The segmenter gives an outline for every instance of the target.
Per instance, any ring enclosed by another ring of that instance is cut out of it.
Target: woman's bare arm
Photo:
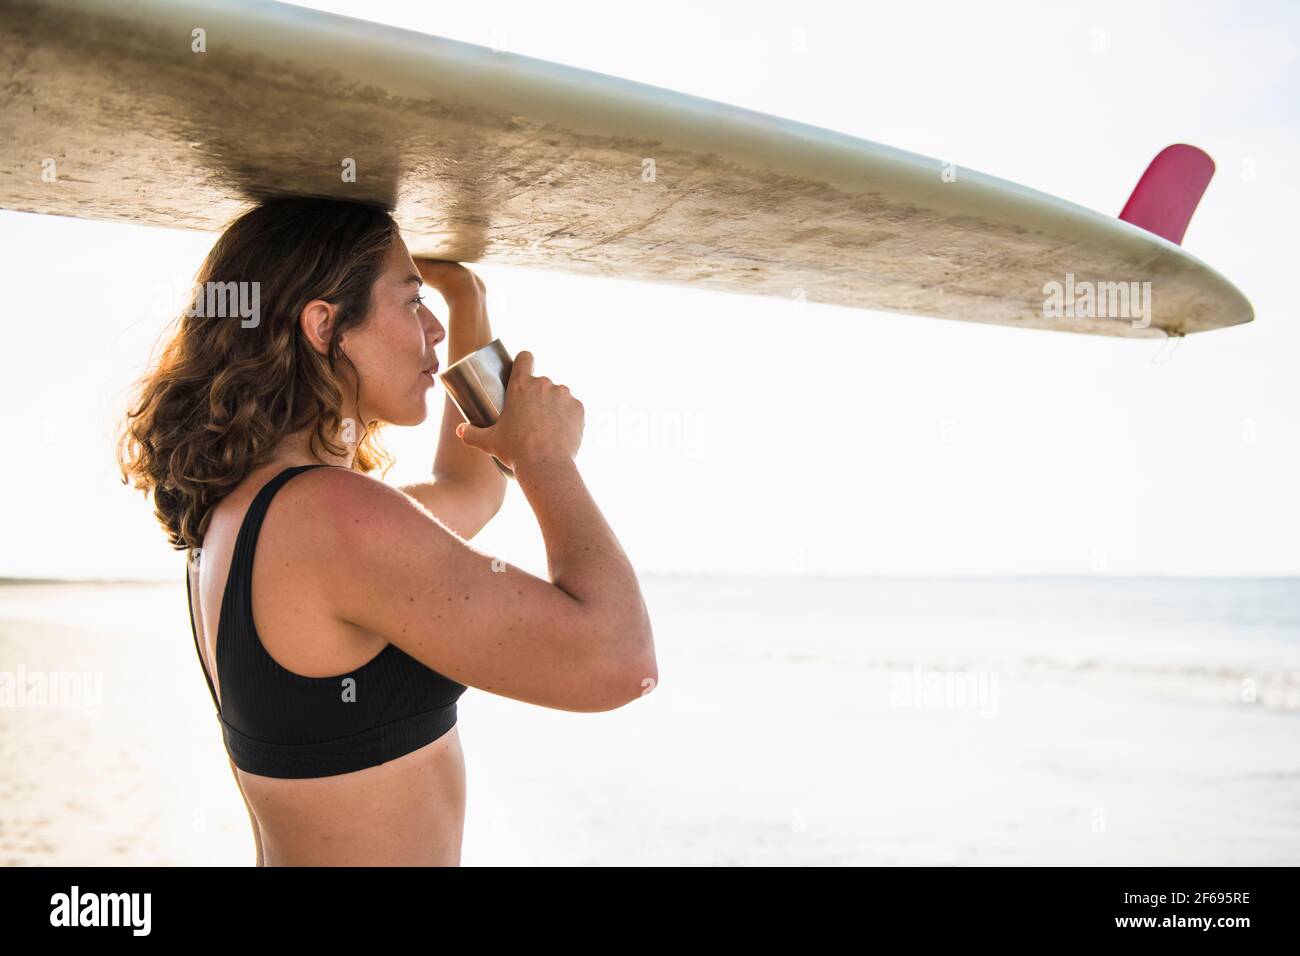
[[[542,706],[573,711],[599,711],[617,708],[637,698],[658,680],[650,620],[632,566],[585,486],[572,459],[516,463],[519,483],[538,517],[547,551],[550,582],[471,546],[390,485],[344,469],[318,469],[305,473],[281,491],[292,524],[303,529],[302,551],[321,582],[319,595],[340,621],[386,639],[427,666],[466,685]]]
[[[430,480],[402,486],[401,490],[417,500],[448,527],[465,539],[473,537],[500,509],[506,495],[507,481],[487,455],[462,443],[454,431],[463,418],[450,397],[444,397],[439,439],[434,458]],[[447,363],[451,364],[490,342],[494,338],[487,315],[486,288],[479,277],[458,263],[415,258],[415,264],[426,284],[439,291],[449,309]]]

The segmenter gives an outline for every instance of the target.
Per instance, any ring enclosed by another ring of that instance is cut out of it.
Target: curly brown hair
[[[338,346],[341,333],[366,321],[371,293],[398,230],[389,210],[373,204],[312,197],[270,199],[241,214],[226,227],[205,259],[159,358],[150,364],[121,423],[116,455],[123,480],[153,498],[154,511],[175,550],[199,548],[215,505],[255,469],[270,459],[283,438],[313,426],[309,440],[312,453],[323,447],[335,455],[346,455],[347,447],[335,439],[342,427],[342,394],[336,368],[340,359],[357,371]],[[338,307],[337,318],[327,355],[317,352],[301,333],[298,319],[307,303],[320,298]],[[250,283],[256,291],[257,319],[248,327],[238,316],[212,315],[212,288],[237,288],[226,283]],[[368,423],[356,446],[352,469],[368,473],[382,463],[385,474],[393,459],[374,441],[379,423]]]

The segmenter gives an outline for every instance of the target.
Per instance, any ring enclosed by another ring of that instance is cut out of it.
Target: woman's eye
[[[424,302],[424,297],[421,295],[417,295],[413,300],[411,300],[412,304],[416,304]]]

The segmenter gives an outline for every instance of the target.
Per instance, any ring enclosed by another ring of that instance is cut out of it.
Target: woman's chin
[[[428,399],[422,396],[415,405],[405,410],[402,416],[390,419],[392,424],[404,427],[418,426],[428,419],[429,415]]]
[[[422,424],[428,417],[427,413],[423,414],[414,414],[403,416],[395,416],[385,420],[391,425],[399,427],[413,427]]]
[[[432,389],[425,387],[416,394],[408,397],[402,402],[392,402],[390,406],[377,414],[378,418],[391,425],[402,427],[408,427],[420,425],[428,419],[430,413]]]

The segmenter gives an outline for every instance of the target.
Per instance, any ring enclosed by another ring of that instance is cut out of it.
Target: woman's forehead
[[[420,279],[419,273],[414,264],[413,260],[405,246],[398,237],[394,242],[387,255],[383,273],[383,278],[392,285],[401,286],[409,284],[418,286]]]

